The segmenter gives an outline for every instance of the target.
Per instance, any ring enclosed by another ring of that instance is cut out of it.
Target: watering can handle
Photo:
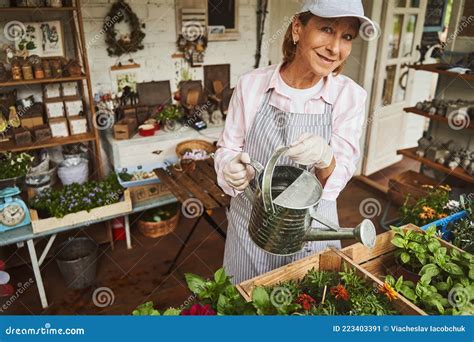
[[[277,149],[271,157],[267,163],[265,168],[263,172],[262,189],[263,201],[265,211],[269,211],[274,212],[274,208],[272,196],[271,192],[272,186],[272,182],[274,170],[277,163],[281,156],[286,153],[289,147],[283,146]]]
[[[258,175],[264,171],[264,169],[263,165],[259,162],[251,158],[250,163],[246,164],[249,165],[253,167],[255,171],[255,177],[258,178]],[[249,200],[253,203],[254,198],[254,194],[251,189],[250,185],[249,185],[245,188],[244,193],[248,200]]]

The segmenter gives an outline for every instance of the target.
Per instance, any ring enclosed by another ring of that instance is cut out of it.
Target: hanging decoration
[[[208,42],[207,38],[204,34],[197,36],[192,36],[185,34],[181,34],[178,36],[177,45],[178,49],[184,54],[184,58],[190,63],[192,67],[196,67],[201,66],[204,62],[204,57]]]
[[[255,63],[254,68],[258,68],[260,64],[261,55],[261,51],[264,33],[265,29],[265,25],[266,17],[268,13],[267,9],[268,7],[268,0],[258,0],[257,9],[258,7],[257,14],[257,47],[255,57]]]
[[[123,0],[119,0],[112,5],[112,6],[104,21],[103,29],[105,33],[105,41],[107,45],[107,51],[109,56],[120,56],[138,51],[144,49],[143,40],[146,35],[141,28],[145,28],[145,24],[140,23],[138,16],[133,11],[129,5]],[[130,32],[121,34],[115,29],[115,25],[123,21],[129,24]]]

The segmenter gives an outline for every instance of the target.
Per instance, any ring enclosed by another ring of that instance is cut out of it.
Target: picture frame
[[[214,26],[208,26],[208,33],[209,35],[224,34],[226,30],[225,26],[223,25],[218,25]]]
[[[65,57],[64,40],[64,35],[62,23],[60,20],[51,20],[53,21],[31,22],[24,23],[25,30],[22,30],[21,36],[15,42],[15,48],[19,50],[27,49],[30,56],[34,54],[40,57]]]
[[[54,119],[50,119],[49,122],[49,126],[51,130],[51,134],[53,138],[67,137],[70,135],[69,132],[68,122],[66,118],[58,118]]]
[[[138,72],[138,67],[131,68],[111,68],[111,76],[114,92],[118,93],[119,92],[123,92],[124,86],[130,86],[132,92],[135,93],[137,92]]]
[[[63,97],[72,97],[79,96],[79,91],[77,82],[66,82],[61,84],[62,93],[61,93]]]
[[[84,134],[88,132],[88,128],[87,119],[82,116],[78,116],[80,117],[69,118],[69,122],[70,134],[73,135]]]
[[[64,104],[61,100],[60,102],[50,102],[45,104],[46,108],[47,117],[50,119],[61,118],[65,116],[64,109]]]
[[[43,95],[45,100],[56,99],[61,98],[62,92],[60,83],[52,83],[44,86],[44,90]]]

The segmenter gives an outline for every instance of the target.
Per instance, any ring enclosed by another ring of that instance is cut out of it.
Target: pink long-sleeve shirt
[[[331,75],[324,78],[324,84],[320,92],[315,94],[305,104],[305,113],[324,113],[325,101],[332,104],[332,135],[329,144],[333,150],[337,165],[325,184],[322,199],[335,201],[340,193],[354,173],[360,154],[359,142],[361,135],[365,112],[366,91],[349,78],[342,75],[335,76]],[[239,192],[232,188],[224,179],[223,170],[227,163],[243,150],[246,135],[251,127],[265,93],[270,89],[274,89],[269,103],[282,111],[290,112],[293,99],[283,93],[278,81],[281,64],[278,64],[254,70],[240,77],[230,103],[224,129],[218,141],[218,149],[215,155],[215,166],[217,174],[218,182],[223,191],[231,196],[236,196]]]

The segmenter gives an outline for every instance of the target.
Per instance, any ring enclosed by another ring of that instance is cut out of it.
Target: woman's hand
[[[299,164],[304,165],[313,165],[318,169],[323,169],[327,168],[332,164],[333,158],[333,152],[331,148],[327,143],[324,138],[310,133],[305,133],[291,144],[286,154],[290,159]]]
[[[255,172],[253,168],[249,165],[250,161],[250,156],[244,152],[239,154],[235,157],[224,167],[223,172],[224,178],[229,185],[233,188],[238,191],[242,191],[248,186],[250,181],[254,178]]]

